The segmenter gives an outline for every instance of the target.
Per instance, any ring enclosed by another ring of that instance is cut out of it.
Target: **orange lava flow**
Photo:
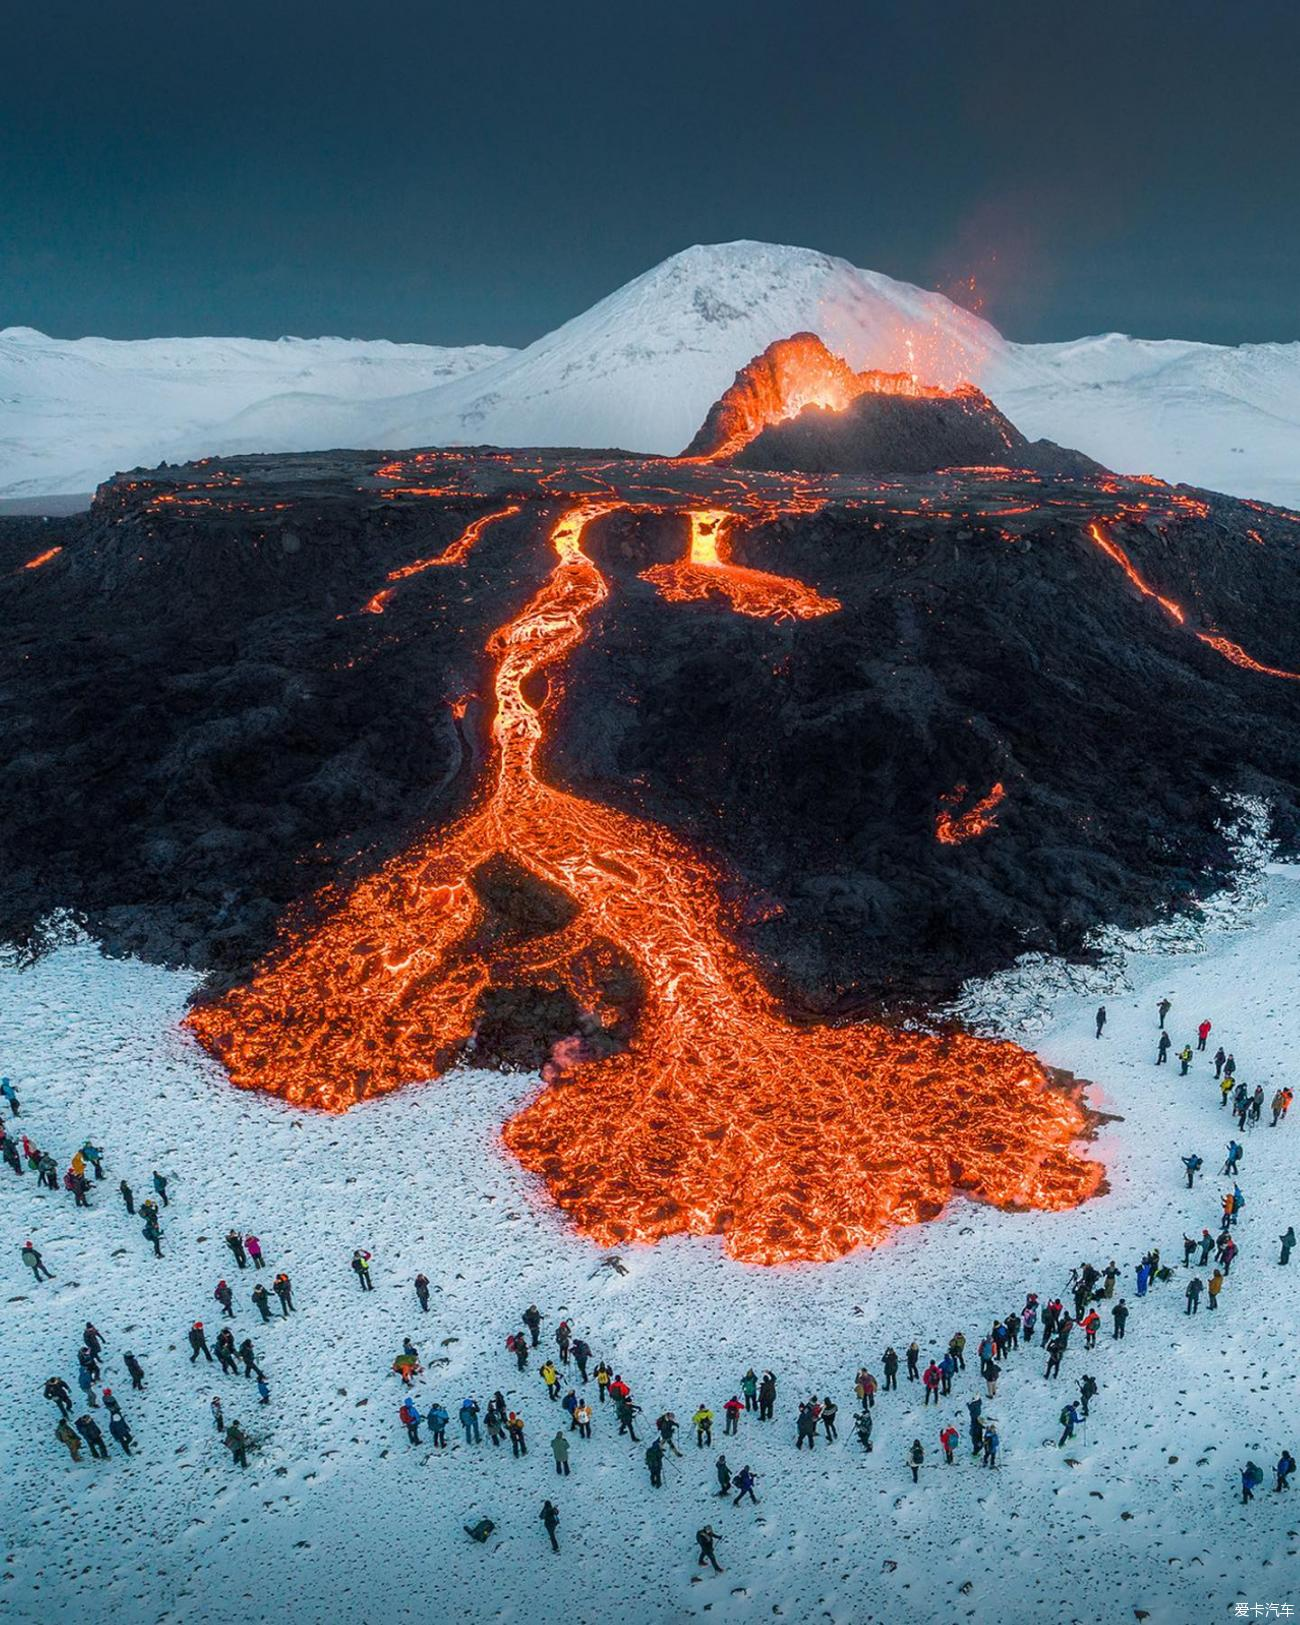
[[[50,561],[62,551],[62,546],[55,546],[46,550],[27,561],[21,568],[31,570],[39,568]]]
[[[1198,632],[1197,637],[1232,663],[1247,670],[1276,678],[1300,681],[1300,673],[1260,663],[1247,654],[1238,644],[1220,635]]]
[[[463,562],[488,526],[498,520],[520,512],[519,504],[512,504],[479,517],[470,523],[455,540],[440,553],[390,571],[387,580],[396,583],[433,568],[457,565]],[[374,594],[363,607],[363,613],[383,614],[396,589],[390,586]]]
[[[242,985],[185,1019],[239,1087],[265,1089],[297,1104],[342,1111],[362,1099],[437,1075],[455,1060],[473,1031],[479,997],[489,987],[528,984],[569,988],[602,1020],[601,968],[630,961],[641,984],[637,1021],[628,1048],[603,1060],[577,1060],[577,1046],[557,1044],[550,1081],[502,1128],[505,1144],[584,1233],[603,1246],[721,1232],[731,1257],[757,1263],[831,1259],[937,1214],[958,1193],[1005,1208],[1069,1208],[1097,1191],[1103,1168],[1071,1149],[1087,1122],[1075,1094],[1051,1087],[1037,1059],[1015,1045],[958,1034],[935,1036],[874,1025],[796,1027],[784,1017],[749,956],[725,933],[717,872],[664,827],[554,788],[538,776],[537,755],[557,689],[555,668],[581,640],[609,585],[582,547],[585,528],[620,505],[611,501],[568,510],[549,534],[556,564],[529,603],[493,635],[493,763],[475,807],[446,830],[432,832],[353,888],[314,931],[290,939]],[[565,894],[577,910],[567,925],[521,944],[500,935],[474,888],[475,870],[500,853]]]
[[[1203,643],[1212,648],[1224,658],[1243,669],[1275,678],[1300,681],[1300,673],[1261,663],[1245,652],[1240,645],[1220,634],[1194,630],[1194,635]],[[1125,573],[1142,594],[1156,601],[1180,625],[1185,624],[1185,613],[1179,605],[1156,592],[1142,579],[1123,550],[1115,543],[1104,535],[1097,524],[1091,524],[1088,532],[1101,548],[1124,569]]]
[[[961,783],[942,799],[941,807],[935,818],[935,836],[940,843],[950,845],[961,844],[984,834],[997,827],[996,810],[1005,798],[1005,786],[1000,782],[994,784],[986,795],[966,811],[960,813],[956,810],[967,795],[967,786]]]
[[[838,610],[841,604],[792,579],[732,564],[725,554],[725,529],[736,516],[728,510],[692,510],[689,514],[690,544],[686,560],[654,566],[642,573],[641,578],[655,585],[662,597],[671,602],[699,601],[714,598],[727,600],[734,611],[751,617],[779,619],[809,619]]]
[[[840,411],[864,394],[898,394],[917,397],[949,397],[974,392],[968,384],[952,390],[922,383],[910,372],[854,371],[843,358],[831,352],[817,335],[805,331],[776,341],[744,367],[714,406],[705,425],[688,450],[705,461],[726,460],[751,441],[767,426],[794,417],[810,405]]]

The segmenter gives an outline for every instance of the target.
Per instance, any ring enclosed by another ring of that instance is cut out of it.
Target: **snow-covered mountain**
[[[495,346],[447,348],[334,338],[262,340],[203,338],[116,341],[94,338],[62,341],[21,326],[0,330],[0,498],[89,490],[116,470],[201,456],[211,451],[298,450],[337,443],[351,432],[357,411],[375,399],[433,388],[511,353]]]
[[[454,349],[336,340],[53,341],[24,328],[0,332],[0,497],[87,489],[118,468],[209,453],[311,449],[328,445],[393,448],[460,442],[605,446],[673,453],[685,446],[735,372],[776,338],[812,330],[856,369],[912,370],[930,382],[977,382],[1027,435],[1076,447],[1123,472],[1144,472],[1300,507],[1300,342],[1230,347],[1109,335],[1056,344],[1018,345],[949,300],[816,251],[745,241],[688,248],[522,350]]]

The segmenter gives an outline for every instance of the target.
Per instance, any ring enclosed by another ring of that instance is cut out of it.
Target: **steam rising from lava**
[[[506,1146],[545,1181],[556,1203],[600,1245],[721,1232],[731,1256],[758,1263],[830,1259],[938,1213],[957,1192],[1006,1208],[1074,1206],[1097,1190],[1103,1169],[1070,1149],[1088,1125],[1076,1095],[1052,1088],[1034,1057],[1013,1045],[960,1035],[932,1036],[873,1025],[798,1028],[784,1017],[750,960],[725,931],[718,875],[667,829],[546,785],[537,772],[537,752],[559,685],[553,672],[542,701],[534,678],[569,655],[610,589],[582,544],[585,529],[622,504],[594,502],[567,510],[549,533],[556,564],[530,602],[489,639],[495,671],[494,761],[475,808],[446,831],[433,832],[354,888],[316,930],[289,939],[245,984],[186,1018],[202,1043],[225,1063],[234,1084],[331,1110],[439,1074],[471,1038],[481,997],[491,989],[530,985],[571,991],[602,1026],[619,1015],[605,1003],[616,965],[631,963],[640,982],[640,1007],[629,1047],[605,1060],[581,1060],[557,1045],[550,1080],[503,1129]],[[804,586],[726,564],[719,545],[724,516],[715,509],[691,515],[691,558],[656,581],[667,597],[692,597],[690,571],[705,571],[746,615],[830,614],[837,606]],[[503,854],[574,904],[569,922],[521,944],[495,933],[474,881],[485,863]]]

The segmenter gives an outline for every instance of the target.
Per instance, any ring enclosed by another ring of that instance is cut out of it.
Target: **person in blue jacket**
[[[1260,1468],[1252,1462],[1248,1461],[1241,1472],[1242,1503],[1245,1504],[1253,1500],[1253,1490],[1262,1482],[1263,1474]]]
[[[1067,1441],[1073,1438],[1075,1430],[1080,1421],[1080,1415],[1077,1404],[1072,1402],[1063,1407],[1059,1417],[1063,1427],[1062,1435],[1058,1442],[1058,1447],[1064,1446]]]
[[[459,1418],[465,1437],[466,1444],[482,1442],[479,1421],[479,1407],[477,1401],[468,1395],[462,1401],[459,1411]]]
[[[448,1411],[439,1403],[435,1403],[430,1408],[426,1416],[426,1420],[430,1430],[432,1442],[435,1447],[442,1448],[446,1446],[446,1429],[449,1419]]]
[[[1187,1188],[1192,1189],[1195,1175],[1202,1166],[1202,1160],[1196,1153],[1187,1156],[1183,1156],[1181,1160],[1186,1170]]]

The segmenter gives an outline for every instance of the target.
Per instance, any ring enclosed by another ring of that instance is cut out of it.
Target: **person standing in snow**
[[[370,1279],[370,1265],[371,1253],[362,1249],[355,1249],[352,1257],[350,1266],[357,1277],[362,1291],[368,1291],[373,1290],[373,1285]]]
[[[1171,1040],[1167,1032],[1162,1031],[1158,1042],[1156,1066],[1167,1064],[1168,1052],[1171,1046]]]
[[[1190,1045],[1185,1044],[1179,1053],[1178,1058],[1180,1062],[1180,1076],[1187,1076],[1189,1069],[1193,1057],[1193,1053]]]
[[[1289,1477],[1295,1471],[1296,1465],[1295,1459],[1288,1449],[1283,1449],[1275,1468],[1276,1479],[1275,1492],[1281,1492],[1289,1488]]]
[[[706,1525],[695,1533],[699,1554],[697,1566],[711,1565],[715,1573],[722,1573],[723,1571],[716,1558],[714,1545],[718,1535],[710,1525]]]
[[[195,1321],[188,1334],[188,1341],[192,1351],[191,1360],[192,1364],[196,1362],[200,1354],[204,1355],[210,1364],[213,1360],[213,1356],[207,1344],[204,1327],[202,1321]]]
[[[425,1419],[430,1431],[431,1442],[435,1448],[442,1449],[447,1446],[446,1431],[449,1420],[449,1415],[445,1407],[436,1401],[428,1410]]]
[[[273,1284],[273,1289],[281,1305],[282,1318],[287,1318],[289,1312],[296,1310],[293,1301],[291,1280],[287,1273],[281,1272],[274,1277]]]
[[[480,1407],[474,1398],[468,1396],[463,1399],[458,1413],[464,1436],[466,1445],[481,1443],[481,1434],[479,1420]]]
[[[1063,1431],[1058,1442],[1058,1448],[1063,1446],[1073,1438],[1075,1430],[1080,1421],[1079,1409],[1075,1403],[1071,1402],[1062,1409],[1059,1420],[1062,1424]]]
[[[1212,1312],[1217,1310],[1217,1301],[1223,1285],[1224,1277],[1220,1270],[1216,1269],[1210,1277],[1207,1286],[1207,1293],[1209,1308]]]
[[[1207,1018],[1202,1020],[1197,1029],[1198,1037],[1197,1049],[1201,1052],[1206,1051],[1208,1037],[1212,1028],[1212,1022]]]
[[[225,1242],[236,1262],[239,1269],[243,1270],[246,1266],[246,1253],[242,1236],[238,1230],[232,1228],[225,1237]]]
[[[9,1077],[0,1078],[0,1094],[6,1102],[11,1112],[12,1116],[16,1119],[21,1116],[20,1104],[14,1087]]]
[[[569,1455],[569,1443],[563,1431],[557,1431],[551,1442],[557,1476],[570,1476]]]
[[[914,1485],[918,1482],[920,1466],[924,1463],[924,1451],[919,1439],[915,1438],[908,1454],[908,1464],[910,1468]]]
[[[909,1381],[916,1381],[920,1379],[919,1364],[920,1351],[918,1342],[914,1339],[906,1351],[907,1372]]]
[[[39,1283],[43,1279],[53,1279],[53,1274],[44,1263],[41,1253],[29,1238],[22,1246],[21,1255],[23,1263],[32,1270],[35,1282]]]
[[[870,1409],[866,1409],[855,1414],[854,1421],[855,1433],[865,1452],[870,1453],[872,1449],[873,1418]]]
[[[231,1453],[232,1461],[242,1469],[246,1469],[248,1465],[247,1456],[248,1439],[238,1422],[231,1422],[225,1430],[224,1443]]]
[[[1253,1491],[1262,1481],[1264,1473],[1252,1462],[1248,1461],[1241,1472],[1242,1505],[1254,1500]]]
[[[419,1426],[422,1419],[417,1407],[412,1398],[406,1397],[398,1411],[399,1419],[407,1430],[409,1444],[418,1446],[421,1442],[419,1432]]]
[[[1203,1283],[1199,1277],[1193,1277],[1188,1283],[1185,1294],[1186,1300],[1185,1315],[1194,1315],[1198,1312],[1199,1302],[1203,1289]]]
[[[580,1381],[585,1384],[588,1380],[588,1363],[591,1357],[591,1347],[583,1338],[576,1338],[572,1344],[572,1352],[573,1358],[579,1369]]]
[[[142,1390],[145,1385],[145,1379],[143,1369],[134,1354],[128,1351],[123,1355],[124,1364],[131,1378],[133,1390]]]
[[[752,1504],[758,1504],[754,1486],[758,1478],[747,1463],[736,1476],[735,1485],[739,1493],[734,1497],[733,1506],[739,1506],[743,1498],[748,1495]]]
[[[548,1498],[544,1503],[539,1516],[545,1527],[553,1551],[558,1553],[560,1549],[558,1543],[556,1532],[560,1515],[557,1508]]]
[[[1224,1062],[1224,1074],[1229,1077],[1235,1077],[1235,1057],[1230,1051]]]
[[[98,1424],[86,1413],[76,1419],[75,1425],[78,1432],[85,1441],[90,1450],[92,1459],[108,1460],[108,1451]]]
[[[129,1216],[135,1216],[134,1194],[131,1187],[124,1177],[119,1183],[119,1191]]]
[[[1096,1038],[1099,1040],[1102,1036],[1107,1019],[1106,1007],[1102,1005],[1097,1008],[1095,1019],[1096,1027]]]
[[[657,1436],[645,1450],[644,1457],[649,1473],[651,1487],[662,1487],[663,1450],[661,1442]]]
[[[777,1389],[776,1377],[770,1370],[764,1372],[759,1385],[758,1395],[759,1405],[759,1421],[772,1420]]]
[[[897,1390],[897,1374],[899,1359],[897,1354],[893,1347],[889,1345],[884,1352],[882,1359],[882,1365],[885,1377],[883,1391]]]
[[[1215,1075],[1216,1082],[1221,1078],[1223,1066],[1226,1059],[1226,1053],[1221,1044],[1214,1055]]]
[[[1000,1443],[1000,1437],[994,1424],[991,1420],[984,1434],[982,1466],[995,1470],[997,1463],[997,1456]]]
[[[954,1449],[959,1436],[957,1429],[949,1423],[940,1432],[939,1439],[946,1463],[952,1465],[955,1461]]]
[[[1089,1414],[1090,1402],[1096,1395],[1098,1391],[1098,1385],[1092,1376],[1086,1374],[1080,1381],[1081,1409],[1083,1418],[1087,1418]]]
[[[512,1411],[508,1413],[506,1421],[506,1428],[510,1438],[513,1457],[519,1457],[527,1454],[523,1419]]]
[[[244,1364],[244,1375],[246,1379],[255,1376],[261,1377],[263,1373],[256,1359],[254,1347],[250,1337],[245,1337],[238,1347],[238,1353]]]
[[[1293,1225],[1289,1225],[1287,1229],[1280,1237],[1281,1249],[1279,1264],[1283,1266],[1289,1264],[1290,1255],[1296,1244],[1296,1233]]]
[[[269,1294],[265,1286],[259,1282],[253,1288],[251,1294],[252,1301],[259,1312],[263,1323],[267,1323],[272,1319],[269,1307]]]
[[[1161,999],[1157,1007],[1159,1027],[1163,1031],[1165,1024],[1165,1020],[1172,1006],[1170,1001],[1167,997]]]
[[[223,1316],[227,1318],[234,1318],[233,1301],[233,1290],[224,1279],[218,1282],[213,1295],[221,1307]]]
[[[691,1419],[696,1431],[697,1441],[697,1448],[711,1447],[713,1414],[707,1406],[701,1404]]]
[[[1185,1168],[1187,1188],[1192,1190],[1195,1176],[1203,1164],[1203,1160],[1197,1154],[1184,1155],[1181,1160]]]
[[[415,1278],[414,1287],[421,1311],[427,1313],[429,1309],[429,1301],[430,1287],[429,1278],[420,1272]]]
[[[538,1346],[541,1320],[540,1312],[535,1304],[530,1304],[523,1314],[522,1319],[531,1336],[531,1344],[534,1349]]]
[[[78,1434],[64,1417],[56,1425],[55,1436],[68,1450],[73,1462],[79,1464],[82,1441]]]
[[[244,1239],[244,1245],[247,1255],[252,1261],[255,1269],[259,1270],[263,1268],[265,1263],[263,1249],[259,1238],[254,1234],[249,1234]],[[370,1256],[367,1252],[364,1256],[368,1264]]]
[[[1234,1139],[1230,1139],[1227,1146],[1227,1152],[1224,1166],[1220,1173],[1227,1175],[1236,1175],[1239,1169],[1239,1162],[1244,1148]]]
[[[1125,1299],[1121,1298],[1112,1310],[1113,1330],[1113,1340],[1124,1340],[1128,1310]]]

